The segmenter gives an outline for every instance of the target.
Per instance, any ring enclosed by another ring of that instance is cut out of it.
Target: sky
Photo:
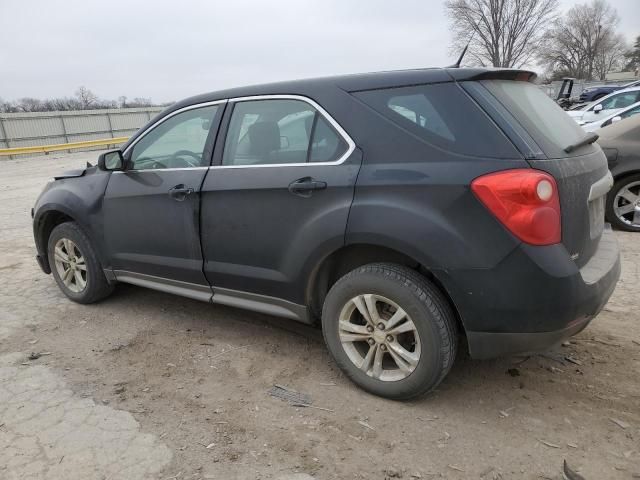
[[[72,96],[78,86],[84,85],[103,99],[116,99],[120,96],[152,98],[156,102],[174,101],[195,94],[236,86],[325,75],[396,69],[442,66],[453,63],[456,56],[449,51],[450,34],[442,0],[157,0],[63,0],[0,0],[0,98],[10,100],[29,96],[38,98]],[[640,34],[640,0],[608,0],[621,17],[619,30],[630,41]],[[565,11],[580,0],[561,0],[561,11]]]

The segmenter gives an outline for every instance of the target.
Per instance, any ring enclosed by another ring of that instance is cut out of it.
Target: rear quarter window
[[[434,84],[353,92],[353,95],[400,127],[430,144],[445,150],[469,156],[500,158],[513,158],[519,155],[509,140],[477,104],[455,83]]]

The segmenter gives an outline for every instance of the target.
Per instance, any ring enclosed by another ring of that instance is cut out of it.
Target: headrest
[[[276,121],[263,121],[261,122],[257,122],[251,125],[248,130],[248,135],[250,143],[250,154],[257,156],[265,156],[275,150],[280,150],[280,130]]]

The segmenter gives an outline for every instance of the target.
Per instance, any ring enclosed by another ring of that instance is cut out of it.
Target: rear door
[[[567,149],[571,144],[576,144],[585,138],[587,133],[572,120],[534,84],[524,81],[488,80],[480,82],[497,100],[499,107],[494,114],[504,115],[502,122],[517,127],[520,142],[531,144],[531,151],[541,150],[540,154],[527,155],[529,164],[534,168],[545,171],[554,177],[558,185],[562,216],[562,241],[569,254],[579,267],[585,265],[595,252],[604,229],[604,201],[612,182],[604,154],[597,144],[585,144],[574,149]],[[465,86],[474,95],[478,94],[478,84]]]
[[[286,96],[266,96],[255,98],[230,100],[226,117],[226,139],[216,150],[217,165],[213,166],[205,180],[202,191],[202,241],[205,261],[204,271],[214,290],[214,297],[241,291],[283,299],[303,305],[305,287],[300,280],[316,257],[343,245],[347,219],[361,158],[352,141],[343,129],[316,103],[304,97]]]
[[[126,170],[112,173],[105,193],[103,206],[105,239],[111,264],[117,278],[134,283],[163,282],[183,289],[181,293],[188,296],[211,297],[211,291],[202,272],[202,256],[199,237],[200,189],[211,160],[215,137],[224,105],[215,103],[191,106],[168,115],[152,126],[125,150]],[[189,294],[188,290],[200,293]]]

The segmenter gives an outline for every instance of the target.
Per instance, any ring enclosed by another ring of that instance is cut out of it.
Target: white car
[[[609,116],[618,112],[640,101],[640,87],[634,87],[618,90],[587,105],[581,109],[577,110],[570,110],[565,112],[570,116],[578,123],[589,123],[597,120],[601,117]]]
[[[640,113],[640,102],[636,102],[628,107],[609,115],[597,118],[595,121],[589,122],[579,122],[583,129],[588,132],[592,132],[616,122]]]

